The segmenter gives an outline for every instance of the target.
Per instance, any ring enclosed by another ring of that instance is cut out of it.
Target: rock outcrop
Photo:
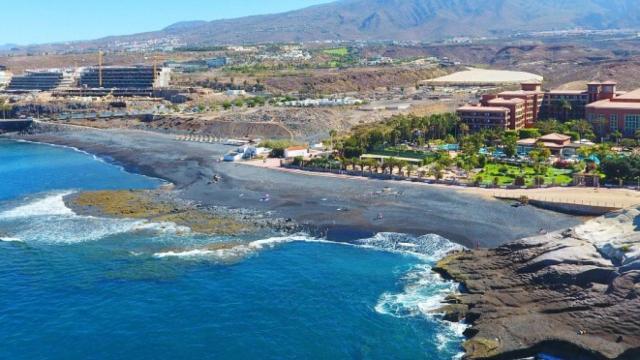
[[[468,359],[494,358],[507,359],[529,356],[544,352],[576,358],[578,353],[587,358],[604,359],[640,359],[640,227],[640,208],[633,208],[607,215],[566,231],[543,235],[514,242],[495,249],[456,253],[442,260],[435,270],[464,284],[465,292],[443,308],[449,320],[465,320],[472,325],[467,331],[468,340],[464,345]]]

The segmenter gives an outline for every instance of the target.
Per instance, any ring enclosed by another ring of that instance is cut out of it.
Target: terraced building
[[[64,72],[57,70],[49,70],[45,71],[29,71],[22,75],[12,77],[10,82],[6,89],[8,92],[26,92],[47,91],[51,91],[59,87],[64,78]]]

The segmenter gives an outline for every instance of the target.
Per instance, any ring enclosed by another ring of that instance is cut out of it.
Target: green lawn
[[[327,49],[323,50],[324,53],[332,56],[339,57],[343,57],[347,56],[349,52],[348,49],[349,48],[343,47],[339,48],[337,48]]]
[[[513,165],[493,164],[487,164],[479,175],[483,177],[482,183],[488,185],[494,183],[494,179],[498,177],[498,183],[500,186],[513,185],[514,181],[517,176],[523,175],[527,186],[534,184],[535,172],[533,168],[529,166],[524,166],[521,168]],[[572,170],[558,169],[550,167],[544,177],[544,185],[567,185],[572,183]]]

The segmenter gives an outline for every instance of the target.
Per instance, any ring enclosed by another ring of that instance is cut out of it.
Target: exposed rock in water
[[[168,222],[189,228],[194,232],[211,235],[237,235],[255,230],[257,224],[245,218],[230,213],[226,214],[200,209],[191,204],[184,204],[168,197],[160,191],[99,191],[95,192],[86,192],[71,196],[67,201],[74,210],[82,214],[135,219],[145,219],[155,222]]]
[[[563,355],[581,353],[596,359],[640,359],[640,228],[640,208],[633,208],[601,217],[570,230],[521,240],[492,250],[482,250],[457,253],[442,260],[434,270],[464,284],[467,290],[442,309],[447,320],[456,320],[463,317],[473,326],[466,331],[469,340],[463,345],[469,359],[496,358],[515,358],[532,356],[540,352],[548,352]]]

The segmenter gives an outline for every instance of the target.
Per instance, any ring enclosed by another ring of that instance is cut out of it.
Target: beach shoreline
[[[464,190],[389,181],[352,181],[339,178],[312,176],[219,161],[231,147],[222,145],[176,142],[174,136],[136,130],[100,130],[42,124],[33,133],[7,137],[77,148],[123,167],[126,171],[138,173],[162,179],[173,184],[175,197],[209,206],[216,206],[234,209],[243,208],[266,213],[278,218],[291,219],[314,235],[336,240],[346,240],[353,236],[364,237],[383,232],[396,232],[417,235],[438,234],[467,247],[495,247],[513,240],[537,234],[542,229],[553,231],[579,224],[584,219],[529,207],[514,209],[509,202],[494,200],[487,195],[469,193]],[[220,181],[212,180],[217,175]]]
[[[571,275],[578,260],[584,263],[584,275],[603,285],[606,281],[594,264],[608,271],[608,259],[594,252],[582,255],[584,240],[564,230],[582,226],[588,229],[593,220],[583,225],[585,219],[535,208],[530,206],[514,208],[510,202],[496,200],[490,190],[378,180],[330,175],[221,162],[220,157],[231,148],[217,144],[188,144],[177,142],[170,136],[142,131],[69,129],[60,131],[45,131],[11,138],[72,147],[121,166],[125,170],[159,178],[173,184],[163,191],[180,200],[201,207],[213,206],[229,209],[245,209],[290,223],[314,236],[333,241],[349,242],[379,233],[402,233],[414,235],[437,234],[470,249],[478,247],[494,249],[466,252],[443,259],[435,270],[446,278],[462,284],[467,291],[453,297],[456,302],[442,305],[456,311],[445,314],[445,318],[467,319],[474,326],[465,332],[467,355],[476,358],[508,356],[512,354],[529,355],[563,345],[573,352],[576,344],[589,355],[596,348],[596,358],[624,353],[623,345],[610,338],[612,344],[598,349],[600,335],[591,337],[575,336],[575,330],[567,326],[566,314],[553,315],[551,307],[559,297],[547,285],[519,280],[518,262],[508,257],[526,249],[535,257],[556,251],[556,247],[546,248],[546,242],[577,241],[576,252],[559,259],[558,279]],[[520,302],[550,307],[548,320],[541,320],[543,315],[532,316],[530,321],[557,324],[557,343],[542,344],[535,338],[529,343],[521,341],[522,336],[510,330],[513,323],[520,329],[526,328],[526,317],[510,318],[510,306],[497,324],[492,319],[493,305],[503,302],[507,305],[514,295],[509,293],[510,279],[518,279]],[[607,195],[610,190],[564,189],[556,189],[578,197],[591,193]],[[581,324],[588,329],[610,324],[614,320],[603,322]],[[477,297],[481,292],[496,298],[495,303]],[[612,192],[632,199],[636,193]],[[631,346],[635,340],[624,332],[623,339],[629,339]],[[497,345],[487,339],[500,339]],[[460,304],[469,307],[460,311]],[[540,235],[542,229],[550,235]]]
[[[400,183],[408,185],[436,188],[446,191],[454,191],[484,198],[488,200],[494,200],[498,198],[507,198],[516,199],[522,197],[526,197],[531,200],[546,201],[554,203],[580,204],[596,206],[607,206],[621,209],[640,204],[640,191],[624,188],[562,187],[546,187],[523,189],[506,189],[442,184],[421,182],[414,182],[406,180],[382,180],[364,176],[355,176],[351,175],[281,167],[279,159],[270,159],[266,161],[258,160],[246,161],[239,163],[244,165],[253,166],[303,175],[333,178],[356,181],[381,181],[391,183]]]

